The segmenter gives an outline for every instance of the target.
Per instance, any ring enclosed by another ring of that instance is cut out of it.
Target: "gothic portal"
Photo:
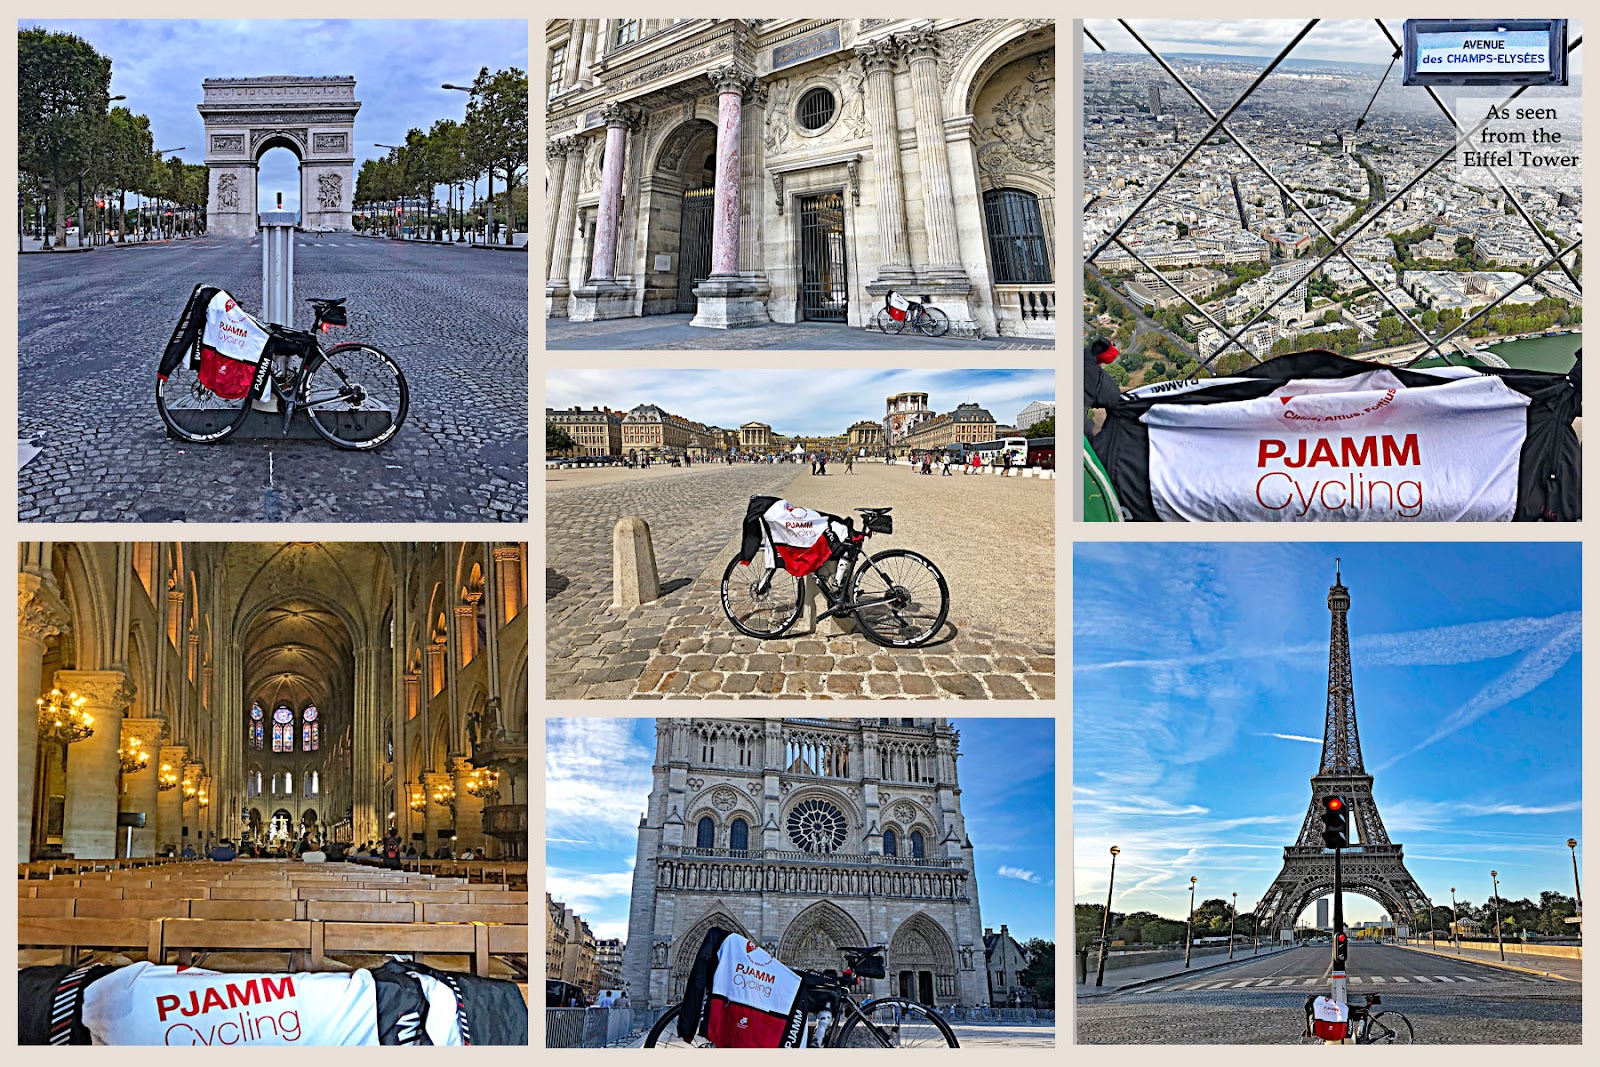
[[[838,971],[842,946],[887,945],[887,979],[866,982],[870,994],[896,993],[935,1005],[988,1003],[973,847],[966,834],[957,779],[958,734],[943,718],[773,719],[658,719],[652,790],[640,826],[623,974],[635,1006],[659,1007],[678,1001],[700,942],[713,925],[743,933],[795,968]]]
[[[355,78],[346,76],[271,76],[267,77],[205,79],[204,102],[198,106],[206,131],[205,161],[209,169],[208,233],[247,238],[257,233],[256,179],[260,156],[272,147],[286,147],[299,158],[301,227],[352,231],[354,121],[361,106],[355,99]]]

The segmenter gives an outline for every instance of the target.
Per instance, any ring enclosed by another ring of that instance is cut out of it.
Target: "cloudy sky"
[[[752,421],[766,422],[781,434],[836,434],[862,419],[882,421],[887,396],[904,391],[928,392],[930,406],[942,414],[967,401],[986,407],[1000,424],[1010,424],[1031,401],[1055,399],[1054,373],[1046,370],[864,370],[814,368],[806,370],[619,370],[603,369],[550,371],[546,377],[546,407],[557,408],[605,406],[624,411],[646,402],[695,421],[730,428]]]
[[[647,805],[655,747],[655,719],[572,718],[547,720],[546,838],[545,855],[549,891],[580,914],[600,937],[625,937],[639,820]],[[958,766],[967,831],[974,845],[983,923],[995,927],[1005,923],[1020,941],[1035,936],[1053,940],[1056,884],[1055,843],[1055,722],[1050,719],[965,719],[951,720],[961,733],[961,754]]]
[[[1309,19],[1129,19],[1133,27],[1151,46],[1164,54],[1175,52],[1272,57],[1287,44]],[[1371,19],[1333,19],[1320,21],[1293,52],[1291,58],[1346,61],[1387,65],[1394,49]],[[1113,19],[1087,19],[1084,27],[1110,52],[1144,52],[1140,45]],[[1403,22],[1408,12],[1384,21],[1394,38],[1403,39]],[[1569,41],[1582,34],[1581,20],[1573,20],[1569,26]],[[1084,40],[1085,55],[1099,51],[1092,42]],[[1581,49],[1571,59],[1576,64]]]
[[[1559,544],[1107,544],[1076,545],[1074,560],[1074,760],[1075,900],[1104,902],[1110,845],[1120,844],[1115,911],[1147,909],[1178,918],[1186,912],[1188,877],[1197,875],[1200,899],[1237,893],[1245,911],[1266,892],[1305,816],[1320,750],[1326,698],[1329,621],[1326,599],[1338,555],[1352,600],[1349,618],[1360,741],[1381,817],[1425,893],[1448,904],[1452,885],[1461,899],[1481,903],[1492,895],[1490,868],[1500,870],[1502,896],[1537,899],[1540,890],[1572,891],[1568,836],[1581,836],[1580,575],[1578,547]],[[1376,919],[1380,908],[1363,898],[1347,897],[1349,921]]]
[[[179,155],[190,164],[204,161],[204,128],[198,112],[204,78],[276,75],[348,75],[356,77],[356,99],[361,102],[354,138],[357,171],[363,160],[387,154],[373,143],[402,144],[409,128],[427,129],[437,118],[464,119],[468,95],[439,88],[444,82],[469,86],[481,67],[528,69],[528,22],[517,20],[110,20],[24,19],[18,28],[38,26],[79,35],[112,61],[111,94],[128,97],[116,105],[149,115],[156,149],[186,147]],[[287,149],[272,149],[263,156],[258,188],[263,209],[282,190],[285,208],[298,206],[297,162]]]

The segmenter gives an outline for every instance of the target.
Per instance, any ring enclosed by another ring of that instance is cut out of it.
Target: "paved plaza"
[[[960,1048],[1016,1047],[1021,1048],[1054,1048],[1056,1043],[1054,1024],[1017,1024],[956,1022],[951,1024]],[[647,1034],[647,1029],[639,1029],[615,1047],[642,1048]]]
[[[22,521],[525,521],[528,515],[527,254],[377,240],[347,234],[297,235],[295,253],[296,325],[309,326],[306,297],[346,297],[351,328],[329,332],[324,342],[363,341],[385,350],[404,370],[410,392],[410,415],[394,441],[372,453],[345,453],[320,440],[236,436],[213,446],[190,446],[166,437],[154,398],[156,364],[192,288],[199,281],[224,286],[251,311],[261,311],[261,242],[211,238],[71,255],[19,256],[19,508]]]
[[[1055,480],[954,475],[948,478],[917,475],[905,464],[860,463],[848,476],[840,463],[818,478],[806,464],[709,465],[629,471],[612,468],[547,471],[547,694],[549,698],[877,697],[1047,699],[1055,697]],[[894,534],[869,541],[869,552],[898,547],[921,551],[938,565],[950,586],[951,608],[945,631],[924,648],[892,651],[851,633],[809,632],[804,614],[790,637],[762,641],[739,634],[722,612],[718,593],[722,571],[735,552],[748,498],[757,494],[777,495],[839,515],[859,506],[893,506]],[[624,515],[642,515],[650,525],[663,596],[626,614],[612,613],[611,528]]]
[[[1022,338],[964,338],[948,336],[933,339],[911,331],[897,335],[839,324],[820,323],[774,324],[726,330],[690,326],[693,314],[683,313],[576,323],[563,319],[546,319],[546,348],[554,350],[682,350],[686,349],[745,350],[856,350],[921,351],[1007,350],[1054,351],[1055,344]]]

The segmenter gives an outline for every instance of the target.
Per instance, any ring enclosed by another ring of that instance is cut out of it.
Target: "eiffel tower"
[[[1300,913],[1313,901],[1333,890],[1333,853],[1322,846],[1322,801],[1329,796],[1340,796],[1347,802],[1353,847],[1345,850],[1342,859],[1342,889],[1376,899],[1399,926],[1410,922],[1417,913],[1431,904],[1404,864],[1401,845],[1389,839],[1372,793],[1373,776],[1365,772],[1357,729],[1347,617],[1351,601],[1348,589],[1343,585],[1336,560],[1336,577],[1327,597],[1331,620],[1328,689],[1322,755],[1318,773],[1311,778],[1312,798],[1296,844],[1285,847],[1283,867],[1255,911],[1268,930],[1289,930]]]

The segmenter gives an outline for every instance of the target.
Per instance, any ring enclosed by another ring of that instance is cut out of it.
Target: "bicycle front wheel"
[[[729,561],[722,579],[720,590],[722,607],[729,620],[741,633],[763,639],[779,637],[795,623],[802,611],[803,581],[782,569],[767,570],[759,557],[745,564],[737,555]]]
[[[930,337],[939,337],[948,332],[950,325],[949,317],[940,309],[930,306],[924,308],[917,325],[924,334]]]
[[[699,1038],[694,1042],[686,1042],[679,1036],[677,1025],[681,1005],[675,1005],[665,1011],[648,1032],[642,1047],[646,1048],[687,1049],[716,1047]]]
[[[207,444],[219,441],[234,432],[245,421],[250,405],[250,389],[235,397],[221,395],[215,390],[219,388],[229,393],[239,393],[240,383],[226,383],[216,379],[202,381],[198,365],[185,358],[166,378],[158,378],[156,397],[158,410],[171,436],[190,444]]]
[[[306,378],[301,402],[314,429],[331,444],[346,450],[371,450],[386,444],[398,432],[406,417],[409,399],[405,377],[393,360],[377,348],[357,342],[337,345],[323,353]]]
[[[1376,1044],[1411,1045],[1415,1039],[1412,1025],[1403,1014],[1393,1011],[1382,1011],[1371,1017],[1366,1039],[1363,1043]]]
[[[862,1048],[958,1048],[959,1044],[953,1032],[944,1020],[921,1004],[902,998],[884,998],[870,1001],[860,1007],[859,1014],[850,1014],[829,1047]]]
[[[850,600],[854,603],[870,602],[854,609],[854,616],[865,634],[876,643],[891,647],[915,647],[927,643],[940,631],[948,615],[949,597],[947,583],[938,568],[924,556],[907,550],[893,549],[873,555],[862,563],[851,579]]]
[[[897,323],[889,316],[887,308],[880,306],[872,318],[871,327],[885,333],[898,333],[902,323]]]

